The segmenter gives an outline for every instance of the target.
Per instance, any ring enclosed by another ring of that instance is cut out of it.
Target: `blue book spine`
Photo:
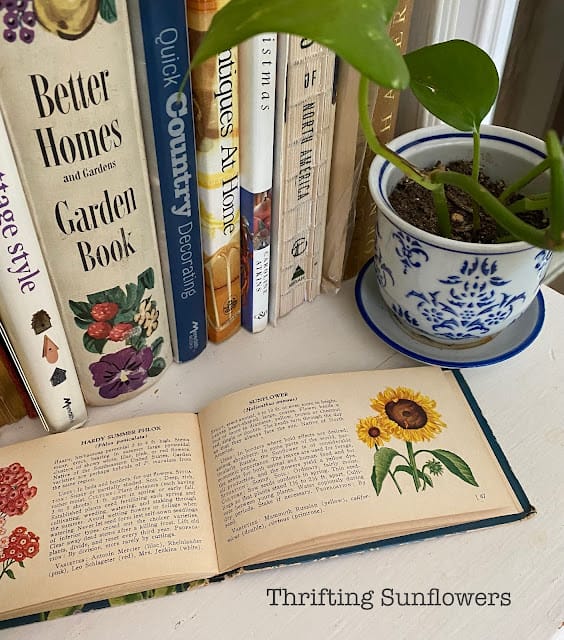
[[[188,33],[185,0],[133,0],[129,3],[132,38],[134,48],[152,194],[170,321],[175,361],[183,362],[193,359],[206,347],[207,337],[203,266],[197,181],[192,94],[190,78],[186,81],[182,93],[178,93],[189,65]]]

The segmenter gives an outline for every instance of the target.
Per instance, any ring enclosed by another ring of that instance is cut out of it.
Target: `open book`
[[[220,576],[241,569],[306,559],[311,557],[516,520],[534,512],[505,459],[461,374],[432,367],[320,375],[267,383],[224,396],[205,407],[199,414],[181,413],[153,415],[46,436],[0,449],[0,524],[4,531],[0,545],[0,620],[112,598],[122,602],[124,595]]]

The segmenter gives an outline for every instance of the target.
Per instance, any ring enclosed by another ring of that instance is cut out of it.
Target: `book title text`
[[[36,279],[40,272],[38,268],[33,266],[29,253],[25,248],[23,243],[17,240],[19,231],[16,218],[16,215],[11,207],[10,200],[8,193],[9,186],[4,179],[6,176],[0,168],[0,237],[4,240],[10,241],[5,247],[9,257],[5,267],[8,272],[14,275],[17,280],[20,292],[23,294],[31,293],[36,287]],[[2,259],[0,262],[5,263]]]
[[[237,87],[235,78],[237,66],[233,51],[231,48],[218,55],[218,69],[217,90],[213,94],[217,102],[218,112],[219,133],[221,140],[221,171],[224,176],[230,176],[222,178],[222,206],[223,236],[231,236],[239,230],[239,183],[237,171],[238,167],[238,147],[233,144],[233,139],[236,134],[235,126],[236,122],[235,97]]]
[[[179,33],[175,28],[171,27],[162,30],[155,39],[155,44],[158,48],[158,58],[161,62],[161,80],[164,91],[172,90],[166,101],[165,110],[169,119],[167,129],[170,158],[171,181],[173,186],[174,202],[170,208],[170,214],[185,220],[177,225],[178,248],[180,260],[182,264],[182,276],[183,288],[180,294],[183,300],[197,293],[195,259],[193,248],[193,236],[194,224],[192,220],[191,191],[190,186],[192,176],[188,153],[190,136],[192,127],[190,120],[192,116],[189,100],[185,91],[180,92],[180,82],[182,78],[176,62],[179,58],[176,48]]]

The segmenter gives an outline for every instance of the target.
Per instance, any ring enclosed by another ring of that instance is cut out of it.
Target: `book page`
[[[433,367],[326,375],[270,383],[232,394],[209,406],[199,415],[220,570],[255,562],[278,559],[317,550],[360,543],[392,535],[519,510],[518,504],[459,388],[448,381],[451,375]]]
[[[25,607],[40,611],[143,590],[209,576],[218,572],[207,494],[197,416],[190,414],[167,414],[126,420],[107,425],[49,436],[0,449],[0,516],[2,557],[0,583],[1,617],[7,617],[4,610],[8,605],[12,611]],[[16,557],[11,548],[22,546],[25,558]],[[37,606],[46,601],[58,602],[57,606]]]

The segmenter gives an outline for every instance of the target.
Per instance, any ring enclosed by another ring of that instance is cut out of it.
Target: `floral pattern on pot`
[[[486,245],[456,241],[439,237],[417,229],[397,216],[388,201],[388,195],[402,176],[399,171],[382,158],[375,158],[369,176],[370,188],[379,210],[377,218],[377,242],[374,260],[374,266],[382,298],[394,318],[413,337],[441,344],[468,347],[490,339],[523,314],[535,298],[551,258],[551,252],[520,242]],[[544,155],[544,142],[526,134],[495,126],[483,126],[482,131],[482,164],[491,178],[512,180],[523,174]],[[439,126],[410,132],[396,139],[391,145],[419,166],[429,166],[439,160],[445,163],[458,159],[470,159],[472,152],[472,135]]]
[[[420,299],[417,306],[424,317],[432,323],[433,331],[446,338],[456,340],[489,333],[490,329],[502,322],[514,311],[515,305],[524,301],[526,293],[508,294],[502,288],[510,283],[495,275],[497,270],[497,262],[486,258],[480,259],[476,258],[471,262],[465,259],[458,273],[439,280],[440,283],[450,285],[449,290],[421,292],[412,290],[406,295]]]
[[[397,242],[395,249],[397,255],[398,255],[403,266],[403,273],[406,274],[410,268],[420,268],[424,263],[429,261],[429,255],[424,249],[422,244],[413,237],[406,233],[399,231],[392,234],[392,236]]]

